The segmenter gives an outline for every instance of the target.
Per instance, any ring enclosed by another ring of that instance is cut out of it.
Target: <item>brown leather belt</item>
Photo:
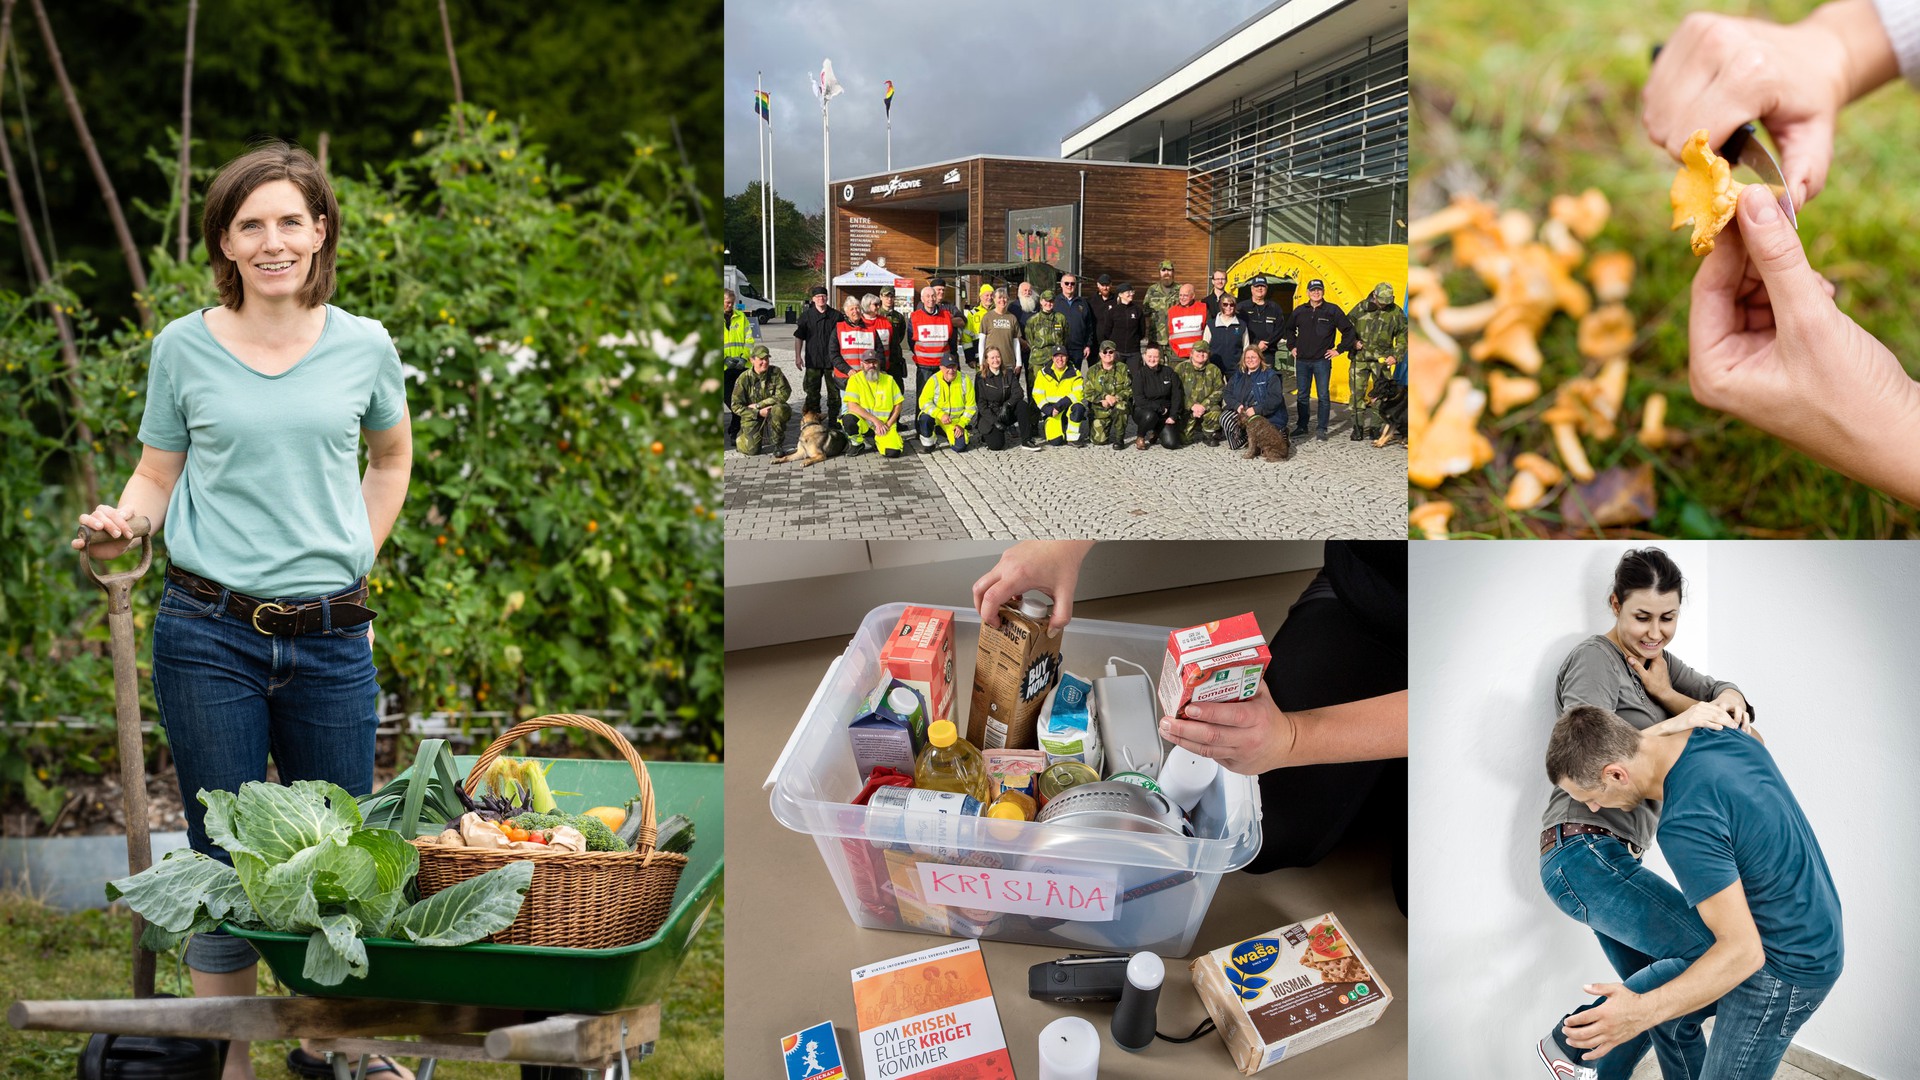
[[[1616,839],[1626,846],[1635,858],[1640,858],[1644,851],[1636,844],[1603,827],[1581,823],[1564,823],[1557,826],[1548,828],[1542,832],[1540,853],[1544,855],[1550,851],[1564,838],[1576,835],[1600,835]]]
[[[364,604],[369,592],[364,577],[348,589],[313,602],[291,605],[240,594],[176,566],[168,565],[166,578],[207,601],[217,603],[223,594],[227,597],[226,611],[263,635],[292,636],[319,632],[328,627],[339,629],[354,627],[374,620],[376,613]]]

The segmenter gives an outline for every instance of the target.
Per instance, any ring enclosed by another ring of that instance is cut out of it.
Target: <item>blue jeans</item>
[[[1310,391],[1317,385],[1318,401],[1318,431],[1325,432],[1330,422],[1330,386],[1332,361],[1327,359],[1312,360],[1301,357],[1296,363],[1297,410],[1298,426],[1303,428],[1307,427]]]
[[[1621,841],[1608,836],[1585,834],[1569,837],[1539,858],[1542,885],[1562,912],[1592,929],[1616,974],[1634,990],[1629,979],[1660,962],[1676,964],[1673,975],[1704,953],[1715,941],[1712,934],[1676,887],[1642,865]],[[1697,1080],[1708,1051],[1697,1017],[1685,1017],[1657,1026],[1593,1062],[1601,1080],[1625,1080],[1651,1046],[1666,1080]]]
[[[1834,983],[1803,987],[1785,982],[1762,968],[1716,1001],[1680,1020],[1697,1028],[1706,1017],[1717,1016],[1716,1025],[1702,1062],[1686,1075],[1692,1080],[1772,1080],[1796,1032],[1823,1002]],[[1645,994],[1684,972],[1692,961],[1662,958],[1623,981],[1634,993]],[[1620,1051],[1616,1050],[1600,1060],[1602,1066]]]
[[[332,781],[357,797],[371,791],[378,691],[368,634],[371,623],[295,636],[270,636],[228,613],[225,595],[212,604],[168,581],[154,623],[153,676],[156,704],[172,751],[188,821],[190,848],[230,864],[229,854],[211,842],[204,828],[205,809],[196,796],[203,789],[235,791],[245,782],[263,780],[270,753],[283,783],[305,779]],[[194,969],[214,973],[240,970],[256,960],[253,948],[244,940],[217,933],[191,939],[185,961]],[[318,598],[286,598],[290,604]]]

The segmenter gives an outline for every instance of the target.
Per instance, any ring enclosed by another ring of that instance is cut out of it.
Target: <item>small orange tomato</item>
[[[599,526],[595,520],[590,520],[587,524],[586,528],[589,533],[597,532]]]
[[[665,448],[663,442],[657,440],[652,443],[650,448],[652,453],[656,455],[662,454]]]
[[[443,534],[436,538],[436,544],[443,547],[447,544],[448,540],[447,536]]]

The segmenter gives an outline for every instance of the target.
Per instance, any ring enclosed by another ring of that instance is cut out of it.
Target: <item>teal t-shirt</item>
[[[187,453],[185,468],[171,495],[164,530],[170,558],[181,567],[245,594],[266,598],[314,596],[344,588],[369,571],[376,553],[360,487],[360,431],[389,429],[405,416],[405,387],[397,351],[382,324],[328,305],[322,335],[309,352],[288,371],[269,377],[247,366],[214,339],[200,311],[175,319],[152,342],[148,395],[138,439],[154,449]]]
[[[1658,828],[1658,841],[1689,905],[1695,906],[1739,880],[1763,946],[1766,969],[1786,983],[1809,988],[1832,984],[1842,969],[1844,957],[1841,905],[1818,842],[1800,807],[1768,751],[1760,742],[1735,730],[1695,729],[1664,783],[1665,800]]]

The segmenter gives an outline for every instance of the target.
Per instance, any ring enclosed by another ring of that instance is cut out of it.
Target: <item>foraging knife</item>
[[[1757,130],[1756,123],[1748,122],[1735,130],[1717,150],[1719,156],[1730,163],[1743,165],[1756,174],[1774,196],[1790,224],[1797,230],[1797,214],[1780,166],[1771,153],[1756,137]],[[1651,59],[1657,60],[1661,50],[1661,44],[1655,44],[1651,51]]]

